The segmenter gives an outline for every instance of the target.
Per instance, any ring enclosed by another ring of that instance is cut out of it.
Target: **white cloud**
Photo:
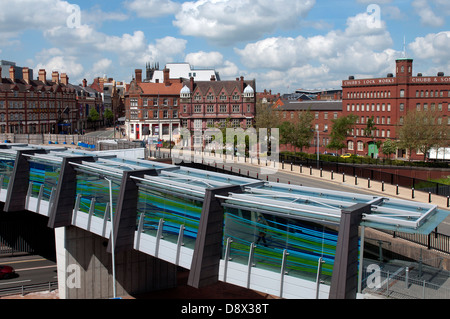
[[[192,65],[196,67],[209,68],[213,68],[219,65],[222,65],[223,61],[223,55],[219,52],[210,52],[198,51],[200,52],[190,53],[186,55],[185,61]]]
[[[47,78],[49,78],[49,74],[53,71],[57,71],[60,73],[67,73],[71,77],[78,77],[83,73],[84,69],[82,65],[78,63],[76,58],[69,56],[57,55],[51,57],[47,60],[43,62],[38,63],[34,69],[35,74],[37,74],[38,70],[43,69],[47,70]]]
[[[201,37],[222,45],[227,45],[242,41],[251,40],[255,40],[266,34],[274,31],[279,28],[292,28],[298,25],[301,18],[305,17],[315,4],[315,0],[201,0],[183,3],[181,10],[176,16],[176,20],[172,23],[179,28],[182,35]]]
[[[180,10],[181,4],[170,0],[132,0],[134,1],[129,1],[125,3],[125,7],[134,12],[140,17],[147,18],[151,18],[168,15],[174,14]]]
[[[413,52],[413,56],[421,60],[430,60],[437,64],[446,64],[450,59],[450,31],[446,31],[435,34],[429,34],[424,37],[417,37],[414,42],[407,47]]]
[[[227,61],[224,62],[223,65],[217,68],[216,71],[218,71],[220,76],[221,76],[221,79],[236,77],[239,75],[239,68],[232,62],[227,60]]]
[[[426,26],[436,27],[440,27],[444,25],[445,23],[445,19],[435,14],[430,4],[427,0],[414,0],[412,4],[412,5],[415,9],[417,14],[420,16],[422,24]]]

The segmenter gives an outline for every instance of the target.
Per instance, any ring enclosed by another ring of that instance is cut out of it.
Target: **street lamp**
[[[112,180],[102,175],[99,177],[102,178],[107,181],[108,181],[109,185],[109,190],[110,208],[111,228],[111,234],[112,254],[112,266],[113,286],[113,298],[116,298],[116,284],[115,263],[115,248],[114,227],[113,209],[112,190]]]

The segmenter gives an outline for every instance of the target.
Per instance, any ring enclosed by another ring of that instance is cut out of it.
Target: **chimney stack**
[[[83,87],[87,87],[87,80],[85,79],[83,79]]]
[[[15,69],[12,65],[9,70],[10,76],[11,81],[14,82],[15,82]]]
[[[52,74],[52,82],[54,82],[58,84],[59,84],[59,72],[55,71],[53,71]]]
[[[30,71],[28,67],[24,67],[22,71],[23,73],[23,77],[24,81],[28,84],[30,84]]]
[[[0,64],[0,79],[2,79],[2,67]],[[0,82],[1,82],[1,81],[0,80]]]
[[[194,90],[194,78],[192,77],[190,77],[190,90],[192,94]]]
[[[165,68],[163,71],[164,75],[164,82],[165,86],[169,86],[170,84],[169,78],[170,76],[170,69]]]
[[[215,81],[216,80],[215,75],[211,75],[211,76],[210,80],[213,81]]]
[[[244,78],[242,75],[240,78],[240,87],[242,93],[244,90]]]
[[[44,82],[46,82],[46,73],[45,69],[40,69],[39,72],[39,81]]]
[[[68,85],[69,79],[66,73],[62,73],[61,76],[61,83],[65,85],[66,86]]]
[[[136,81],[137,83],[141,83],[142,81],[142,70],[140,69],[135,69],[135,75]]]

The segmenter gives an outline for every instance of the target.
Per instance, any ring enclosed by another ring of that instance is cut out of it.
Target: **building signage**
[[[361,86],[374,85],[378,85],[395,84],[395,82],[396,82],[394,78],[383,78],[381,79],[372,79],[352,80],[348,80],[343,82],[345,87],[346,86]]]
[[[411,80],[412,83],[439,83],[449,83],[450,85],[450,77],[413,77]]]

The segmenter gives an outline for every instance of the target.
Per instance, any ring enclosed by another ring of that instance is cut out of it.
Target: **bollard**
[[[312,175],[312,166],[310,166],[310,175]]]
[[[355,185],[358,185],[357,179],[358,179],[357,175],[355,175]]]
[[[267,174],[266,176],[266,181],[270,180],[269,179],[269,176]]]
[[[331,180],[335,179],[334,178],[334,173],[332,169],[331,171]]]
[[[279,183],[279,178],[277,178],[277,183]]]
[[[249,176],[249,169],[247,172],[247,176]]]
[[[370,182],[370,178],[368,178],[368,188],[371,188]]]
[[[450,196],[447,196],[447,207],[450,207]]]
[[[413,186],[412,191],[412,199],[416,198],[415,197],[415,191]]]
[[[384,181],[382,181],[382,191],[383,193],[385,189],[384,185]]]
[[[431,192],[429,192],[429,203],[433,202],[432,201],[431,196]]]
[[[342,175],[342,181],[345,182],[345,172],[343,172]]]
[[[302,164],[300,164],[300,173],[302,173]]]
[[[322,168],[320,168],[320,177],[323,177],[322,172]]]
[[[282,161],[282,169],[284,169],[284,161]]]
[[[291,171],[293,171],[293,163],[291,161]]]
[[[399,195],[399,187],[397,183],[396,188],[396,195]]]

